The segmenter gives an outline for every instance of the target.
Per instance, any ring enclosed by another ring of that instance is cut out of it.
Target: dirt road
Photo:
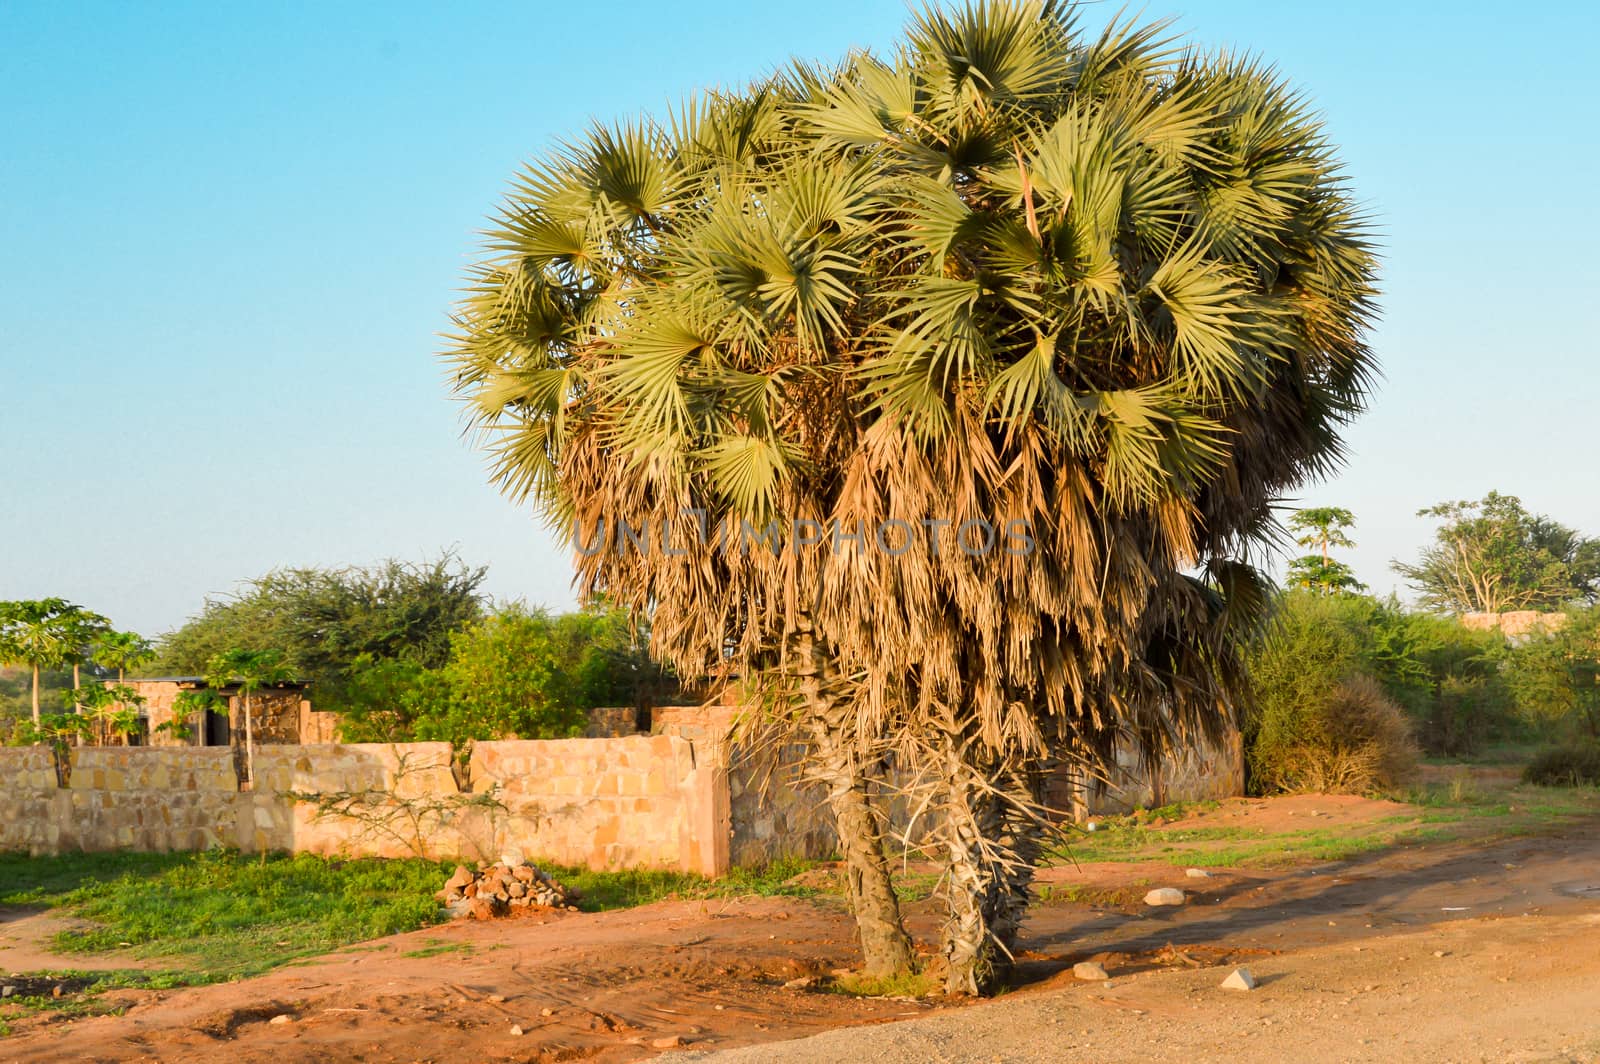
[[[1600,825],[1590,821],[1553,835],[1482,844],[1400,846],[1343,862],[1269,870],[1216,870],[1209,878],[1189,878],[1182,867],[1145,863],[1057,868],[1043,877],[1054,898],[1032,911],[1023,945],[1023,987],[995,1002],[855,998],[794,982],[852,964],[851,922],[836,898],[666,902],[627,911],[447,925],[364,944],[243,982],[173,991],[119,991],[103,1000],[126,1014],[73,1019],[51,1012],[18,1019],[0,1043],[0,1061],[397,1062],[622,1060],[753,1047],[740,1060],[1208,1060],[1249,1054],[1259,1060],[1591,1060],[1600,1056]],[[1386,811],[1319,801],[1300,809],[1284,799],[1272,806],[1228,805],[1213,817],[1312,816],[1333,826]],[[1191,899],[1180,909],[1149,910],[1136,900],[1151,885],[1179,885]],[[1248,995],[1216,989],[1229,966],[1249,964],[1264,985]],[[1069,966],[1092,955],[1113,974],[1111,987],[1074,981]],[[923,941],[932,938],[937,913],[926,902],[911,909],[911,928]]]
[[[1260,958],[1249,965],[1261,985],[1249,993],[1218,988],[1228,968],[1152,972],[1093,984],[1024,993],[972,1008],[871,1028],[832,1031],[796,1041],[711,1053],[693,1052],[677,1059],[736,1064],[806,1064],[865,1060],[880,1064],[1013,1062],[1286,1061],[1600,1061],[1600,912],[1577,916],[1451,921],[1420,931]]]

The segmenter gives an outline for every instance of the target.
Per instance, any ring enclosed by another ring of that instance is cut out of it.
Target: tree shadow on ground
[[[1265,952],[1370,936],[1455,919],[1523,913],[1555,907],[1593,907],[1581,885],[1595,882],[1600,860],[1600,822],[1586,821],[1557,834],[1511,838],[1486,845],[1457,844],[1397,846],[1342,860],[1271,872],[1243,869],[1221,884],[1190,886],[1191,901],[1184,906],[1131,912],[1066,906],[1036,907],[1024,929],[1021,946],[1028,953],[1018,970],[1017,986],[1050,978],[1078,961],[1103,954],[1119,954],[1136,961],[1129,970],[1164,966],[1155,958],[1169,947],[1205,947],[1210,954]]]

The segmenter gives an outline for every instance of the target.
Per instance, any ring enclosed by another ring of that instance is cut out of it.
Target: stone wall
[[[460,753],[448,743],[261,745],[255,749],[255,785],[242,791],[232,749],[224,747],[86,747],[70,749],[70,785],[60,788],[52,755],[45,747],[0,749],[0,849],[40,854],[68,851],[200,849],[221,844],[247,851],[487,859],[506,853],[595,869],[650,868],[721,874],[734,865],[759,865],[782,857],[827,857],[836,847],[823,789],[800,778],[802,749],[755,733],[734,738],[735,706],[657,711],[658,734],[589,739],[481,742]],[[1241,794],[1243,756],[1236,739],[1217,748],[1198,750],[1163,766],[1156,790],[1131,758],[1120,764],[1109,786],[1089,796],[1089,812]],[[881,793],[895,831],[916,841],[928,825],[913,822],[905,799]]]
[[[159,750],[144,748],[79,748],[71,750],[71,773],[68,787],[57,787],[53,756],[46,747],[0,749],[0,850],[19,850],[33,854],[120,849],[162,851],[234,844],[238,783],[229,749]]]
[[[728,766],[730,860],[735,866],[756,866],[786,857],[825,858],[836,852],[837,844],[823,786],[802,777],[803,746],[782,744],[758,730],[737,727],[742,710],[732,700],[715,706],[657,709],[656,727],[713,746],[720,761]],[[1124,812],[1180,801],[1200,801],[1240,796],[1245,792],[1242,736],[1232,730],[1221,743],[1202,745],[1163,761],[1153,779],[1129,747],[1119,751],[1107,779],[1086,787],[1063,769],[1046,785],[1045,804],[1063,820]],[[919,845],[929,834],[928,814],[905,790],[909,777],[889,764],[883,767],[874,800],[885,811],[891,848]]]
[[[0,849],[36,854],[123,849],[162,851],[226,845],[248,852],[275,851],[483,859],[513,850],[531,858],[598,868],[663,868],[717,875],[728,870],[727,772],[683,738],[663,735],[613,739],[478,743],[463,766],[448,743],[264,745],[256,749],[254,787],[241,791],[230,748],[71,748],[70,786],[58,788],[52,754],[44,747],[0,749]]]
[[[584,732],[585,738],[614,738],[640,734],[640,711],[634,707],[601,707],[588,710],[588,723]]]
[[[1521,643],[1535,635],[1545,635],[1561,630],[1568,621],[1565,613],[1525,610],[1496,613],[1492,612],[1469,612],[1461,615],[1460,620],[1464,627],[1474,630],[1500,630],[1512,643]]]

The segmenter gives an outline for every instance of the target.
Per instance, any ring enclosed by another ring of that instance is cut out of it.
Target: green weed
[[[876,977],[855,974],[838,977],[827,984],[827,989],[832,992],[857,997],[922,997],[935,991],[938,987],[937,980],[922,972],[901,972],[890,976]]]

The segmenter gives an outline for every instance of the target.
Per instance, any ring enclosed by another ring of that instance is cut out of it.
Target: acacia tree
[[[1418,511],[1418,516],[1441,519],[1434,543],[1424,549],[1417,564],[1391,563],[1394,570],[1408,580],[1424,606],[1446,612],[1501,612],[1511,610],[1557,610],[1570,603],[1594,602],[1600,590],[1600,540],[1587,538],[1545,516],[1529,513],[1517,497],[1490,491],[1482,500],[1446,502]]]
[[[903,755],[947,872],[946,986],[985,990],[1003,975],[1043,836],[1038,782],[1061,759],[1092,772],[1122,740],[1151,756],[1223,726],[1232,714],[1238,626],[1262,601],[1260,580],[1240,560],[1270,530],[1270,501],[1338,461],[1338,427],[1359,409],[1371,362],[1362,339],[1372,296],[1373,258],[1330,151],[1301,100],[1259,66],[1169,47],[1158,28],[1119,25],[1086,40],[1064,6],[996,1],[916,16],[900,49],[828,70],[797,68],[743,92],[703,96],[669,121],[595,130],[520,176],[457,319],[456,380],[494,455],[494,479],[576,536],[579,586],[652,613],[651,646],[686,678],[742,672],[811,740],[814,769],[828,784],[869,970],[909,961],[883,858],[873,775],[887,749]]]
[[[1334,507],[1300,509],[1287,521],[1290,532],[1299,533],[1294,539],[1298,546],[1318,551],[1293,560],[1288,569],[1288,584],[1326,593],[1363,591],[1366,586],[1355,578],[1353,570],[1346,564],[1330,558],[1330,548],[1352,548],[1356,545],[1346,531],[1355,525],[1354,515],[1347,509]]]
[[[277,649],[257,650],[234,648],[214,656],[207,665],[206,682],[212,688],[236,687],[242,697],[242,707],[245,729],[246,770],[245,781],[253,785],[253,755],[254,751],[252,697],[258,689],[287,682],[291,676],[290,670],[285,666],[283,653]]]

